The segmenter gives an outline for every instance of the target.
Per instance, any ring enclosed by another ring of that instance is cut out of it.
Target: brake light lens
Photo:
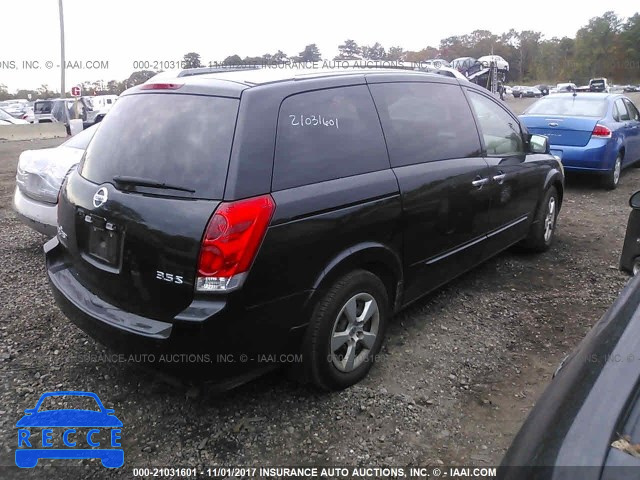
[[[592,136],[594,137],[603,138],[611,138],[612,134],[612,132],[609,128],[605,126],[597,123],[592,132]]]
[[[175,90],[181,88],[184,84],[172,83],[152,83],[148,84],[143,84],[140,88],[143,90]]]
[[[214,213],[209,221],[203,237],[200,251],[196,284],[196,290],[203,292],[228,292],[236,289],[241,286],[261,244],[275,208],[275,203],[270,195],[266,195],[233,202],[222,203]]]

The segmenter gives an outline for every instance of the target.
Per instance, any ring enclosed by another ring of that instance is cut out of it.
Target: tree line
[[[568,37],[545,39],[543,33],[531,30],[519,31],[512,29],[499,35],[486,30],[476,30],[468,34],[452,36],[441,40],[437,47],[428,46],[418,51],[405,50],[400,46],[385,47],[377,42],[371,45],[359,45],[354,39],[348,39],[338,46],[338,53],[333,60],[378,60],[412,62],[422,62],[428,59],[442,58],[449,61],[461,57],[478,57],[492,53],[503,57],[510,65],[508,83],[556,83],[562,81],[569,81],[582,84],[594,77],[603,76],[616,83],[632,83],[640,81],[640,12],[626,19],[609,10],[601,16],[593,18],[577,32],[574,38]],[[281,50],[259,56],[247,56],[243,58],[236,54],[228,56],[215,65],[257,65],[286,63],[291,61],[306,62],[319,62],[324,58],[316,43],[307,45],[296,55],[290,56]],[[83,82],[84,89],[92,94],[120,94],[126,89],[144,82],[158,72],[147,70],[134,71],[126,80]],[[34,90],[22,89],[11,95],[5,86],[0,83],[0,100],[11,98],[45,98],[59,95],[46,85]],[[198,53],[190,52],[184,55],[183,68],[209,67],[213,65],[203,64]]]

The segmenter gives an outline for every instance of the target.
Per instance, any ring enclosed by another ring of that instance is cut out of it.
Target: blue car
[[[122,423],[114,414],[114,410],[105,408],[96,393],[76,391],[58,391],[43,394],[33,409],[25,409],[25,415],[17,422],[18,432],[18,448],[15,453],[16,466],[23,468],[34,468],[40,458],[57,459],[84,459],[99,458],[103,466],[109,468],[118,468],[124,464],[124,453],[119,442]],[[74,397],[92,397],[98,405],[100,411],[77,409],[39,410],[45,398],[57,396]],[[105,448],[96,437],[103,429],[110,429],[110,448]],[[91,428],[85,435],[81,435],[75,428]],[[29,428],[43,429],[37,434],[31,432]],[[63,444],[54,446],[54,442]]]
[[[519,117],[530,133],[548,136],[552,153],[561,159],[566,171],[591,172],[602,175],[606,188],[613,189],[617,187],[622,169],[640,160],[640,115],[637,108],[630,99],[622,95],[603,93],[568,93],[548,95],[533,104]]]

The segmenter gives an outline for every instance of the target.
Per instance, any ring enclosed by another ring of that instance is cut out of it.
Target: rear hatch
[[[192,301],[201,240],[209,219],[223,196],[239,100],[212,96],[154,92],[126,95],[120,99],[102,123],[90,144],[79,171],[70,176],[61,196],[59,208],[60,241],[66,247],[74,275],[89,290],[111,304],[127,311],[159,320],[170,320]]]
[[[606,99],[599,97],[593,97],[588,94],[582,95],[561,94],[544,97],[528,108],[520,117],[530,133],[548,136],[551,145],[576,146],[584,146],[589,142],[594,128],[600,119],[606,115],[608,105]]]
[[[35,119],[40,120],[45,120],[50,121],[52,117],[52,113],[53,103],[52,101],[36,101],[34,105],[34,115]]]

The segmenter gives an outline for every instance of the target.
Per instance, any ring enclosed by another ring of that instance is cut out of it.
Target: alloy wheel
[[[547,210],[547,214],[544,221],[544,239],[547,244],[550,240],[555,226],[556,214],[556,199],[552,196],[551,196],[548,203]]]
[[[355,295],[347,301],[338,314],[333,327],[330,340],[330,348],[332,363],[340,371],[346,373],[352,372],[365,362],[376,341],[380,326],[380,313],[378,305],[374,297],[367,293],[362,292]]]

